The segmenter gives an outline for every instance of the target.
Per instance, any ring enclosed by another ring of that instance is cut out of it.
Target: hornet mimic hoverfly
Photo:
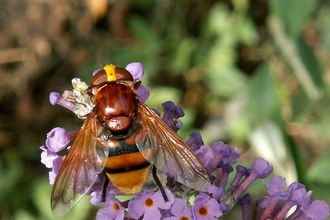
[[[108,65],[99,70],[92,78],[89,90],[94,102],[93,111],[89,113],[65,159],[58,175],[55,181],[51,197],[51,207],[55,216],[63,215],[73,207],[89,190],[96,181],[100,173],[104,172],[111,183],[124,194],[135,194],[140,191],[152,167],[156,183],[163,193],[164,199],[166,199],[166,195],[156,175],[156,169],[165,174],[171,172],[177,182],[200,191],[206,191],[209,184],[209,179],[206,169],[200,160],[179,136],[152,110],[140,101],[136,93],[140,83],[133,84],[133,76],[126,69],[117,67],[113,65]]]

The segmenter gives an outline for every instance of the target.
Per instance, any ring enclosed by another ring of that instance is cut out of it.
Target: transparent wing
[[[206,169],[200,160],[189,147],[159,116],[144,104],[140,104],[139,109],[139,114],[143,132],[138,133],[136,140],[137,146],[140,151],[150,163],[155,165],[157,169],[164,173],[171,172],[176,177],[176,181],[181,183],[191,188],[201,191],[206,191],[210,185],[210,181]],[[151,147],[151,151],[147,150]]]
[[[70,210],[75,204],[77,204],[88,191],[95,182],[101,172],[102,172],[108,157],[109,150],[100,144],[97,138],[104,128],[99,122],[94,114],[91,114],[86,120],[80,130],[64,161],[60,171],[55,181],[51,197],[51,207],[55,216],[59,216],[64,214]]]

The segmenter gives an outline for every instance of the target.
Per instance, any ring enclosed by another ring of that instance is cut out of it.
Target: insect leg
[[[155,166],[153,166],[152,173],[154,179],[161,192],[163,197],[165,201],[165,202],[169,201],[169,200],[161,183],[157,175],[157,170]]]
[[[106,177],[103,188],[102,192],[102,196],[101,201],[104,202],[105,202],[106,190],[109,183],[109,178]]]

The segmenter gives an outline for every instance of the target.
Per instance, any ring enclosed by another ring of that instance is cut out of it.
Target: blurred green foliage
[[[40,147],[44,142],[46,134],[52,127],[59,126],[72,130],[78,128],[82,122],[69,112],[57,106],[53,108],[48,102],[49,91],[61,91],[71,88],[70,81],[73,77],[79,77],[88,82],[92,72],[103,64],[110,63],[125,67],[128,63],[136,61],[142,62],[145,68],[143,83],[151,88],[151,95],[147,103],[150,107],[160,109],[164,101],[171,100],[182,107],[187,115],[182,119],[184,126],[179,134],[186,140],[190,132],[197,130],[201,132],[207,145],[220,140],[239,148],[243,154],[241,163],[250,164],[257,157],[263,157],[274,165],[275,174],[285,176],[288,182],[299,180],[314,192],[314,198],[330,201],[329,154],[330,132],[330,67],[330,6],[328,1],[308,0],[253,0],[159,1],[147,0],[107,1],[103,0],[69,1],[23,1],[19,3],[0,0],[3,6],[0,12],[0,107],[0,216],[2,220],[29,219],[53,219],[49,204],[51,188],[48,184],[47,169],[40,164]],[[89,219],[95,215],[87,198],[70,213],[62,218]]]

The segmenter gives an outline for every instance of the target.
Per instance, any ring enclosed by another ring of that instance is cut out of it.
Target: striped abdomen
[[[122,139],[118,139],[108,138],[107,143],[112,145],[110,148],[108,159],[105,166],[104,170],[112,184],[121,191],[126,194],[135,194],[139,192],[146,180],[150,169],[150,164],[141,153],[138,149],[135,143],[136,132],[130,136],[126,138]],[[151,151],[152,149],[148,148],[144,151]]]

